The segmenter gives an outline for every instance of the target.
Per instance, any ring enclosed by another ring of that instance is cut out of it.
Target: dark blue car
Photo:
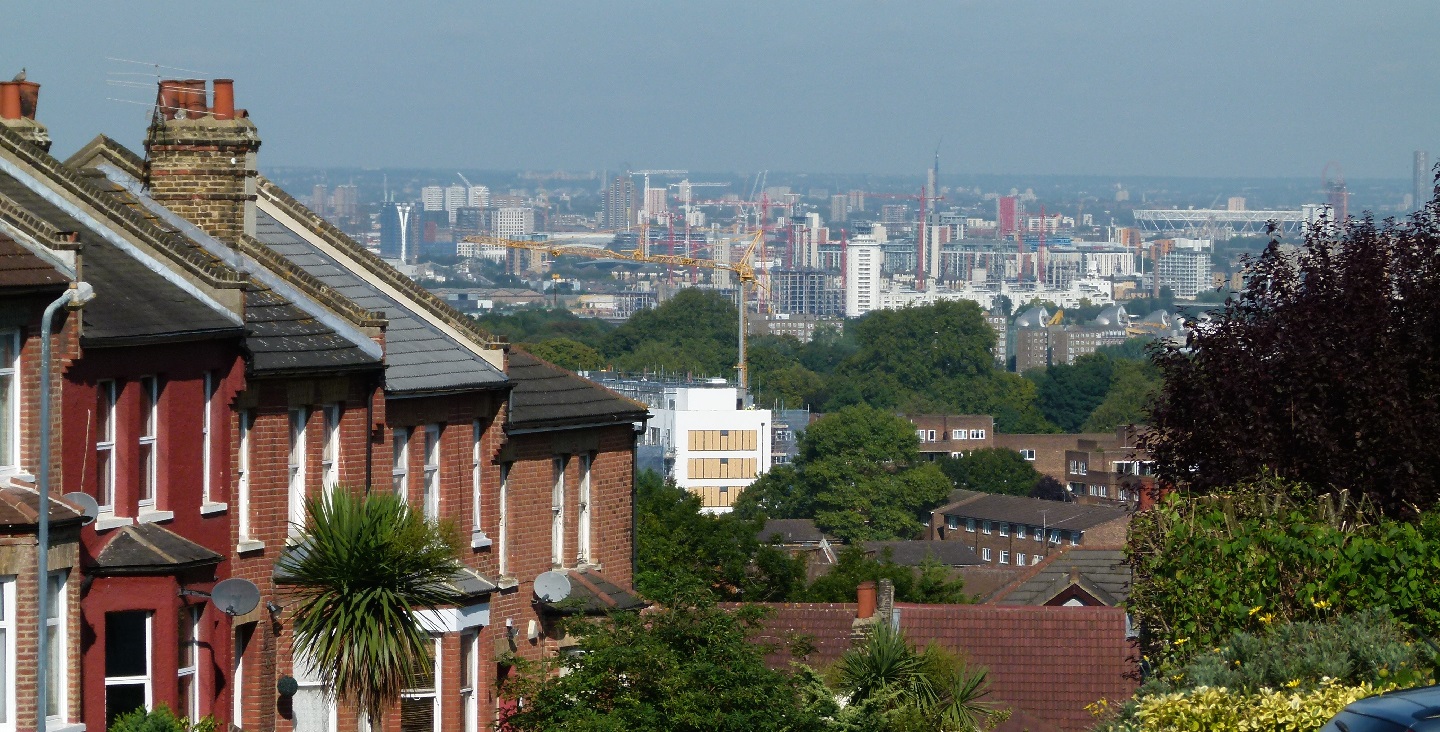
[[[1440,732],[1440,685],[1392,692],[1355,701],[1346,707],[1322,728],[1320,732]]]

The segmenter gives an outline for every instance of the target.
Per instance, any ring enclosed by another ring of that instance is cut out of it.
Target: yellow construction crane
[[[1063,323],[1064,315],[1064,309],[1057,309],[1054,315],[1047,321],[1046,326],[1053,326],[1060,325]]]
[[[764,238],[764,230],[754,233],[739,261],[735,263],[719,262],[709,259],[680,255],[645,254],[640,248],[626,252],[618,252],[602,248],[542,241],[514,240],[490,236],[466,236],[462,242],[501,246],[545,253],[552,258],[568,255],[574,255],[594,259],[701,268],[733,272],[739,281],[738,361],[736,366],[738,394],[741,408],[748,403],[748,371],[746,363],[746,299],[758,285],[752,259],[755,250]]]

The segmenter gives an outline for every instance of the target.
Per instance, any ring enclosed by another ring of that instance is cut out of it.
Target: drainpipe
[[[61,306],[79,307],[94,297],[93,286],[84,282],[72,282],[69,289],[47,307],[42,318],[40,336],[41,343],[40,422],[40,443],[37,487],[39,495],[37,549],[37,636],[36,731],[46,730],[47,673],[48,669],[47,628],[48,607],[49,486],[51,434],[50,398],[52,363],[51,335],[54,316]]]

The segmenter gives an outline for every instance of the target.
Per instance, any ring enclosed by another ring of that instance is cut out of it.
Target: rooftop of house
[[[48,260],[35,252],[0,232],[0,287],[6,288],[9,292],[65,288],[70,278],[62,264]]]
[[[33,531],[38,524],[40,495],[32,486],[18,484],[11,479],[0,485],[0,530],[11,532],[20,531]],[[49,517],[52,524],[79,524],[82,519],[81,512],[69,503],[52,496],[49,501],[50,505]]]
[[[1107,606],[1118,606],[1127,599],[1130,590],[1132,573],[1122,548],[1103,548],[1070,547],[1049,556],[1040,563],[1029,568],[1013,581],[986,600],[987,604],[1012,605],[1046,605],[1072,586],[1076,586],[1086,594]]]
[[[779,543],[786,544],[817,544],[826,538],[822,531],[818,529],[813,519],[768,519],[757,536],[762,543],[770,543],[778,538]]]
[[[933,558],[943,565],[952,566],[978,565],[983,563],[971,548],[958,541],[928,540],[902,540],[898,541],[866,541],[863,546],[867,553],[873,553],[878,557],[883,556],[888,550],[891,561],[902,566],[918,566],[928,557]]]
[[[532,355],[521,349],[515,348],[510,352],[507,373],[513,385],[509,403],[509,427],[513,429],[536,429],[577,424],[632,423],[646,419],[649,410],[644,404],[624,397],[600,385]]]
[[[141,523],[124,527],[114,532],[94,559],[91,571],[100,575],[133,574],[147,574],[161,572],[172,572],[183,569],[217,564],[223,560],[222,556],[157,524]]]
[[[955,491],[952,496],[960,495],[958,499],[933,511],[934,514],[1040,526],[1052,529],[1084,530],[1128,517],[1129,513],[1126,509],[1097,505],[1088,505],[1026,497],[983,493],[971,491]]]

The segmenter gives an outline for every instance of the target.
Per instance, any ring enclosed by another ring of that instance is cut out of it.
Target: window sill
[[[228,503],[210,502],[202,505],[200,512],[202,516],[214,515],[228,511]]]
[[[112,514],[101,514],[94,523],[94,527],[97,532],[110,530],[124,526],[133,525],[136,520],[132,517],[116,516]]]
[[[490,548],[493,544],[493,540],[488,537],[484,532],[472,532],[471,545],[472,549]]]
[[[266,546],[263,541],[249,539],[245,539],[238,542],[236,549],[236,553],[245,553],[263,550]]]
[[[171,511],[153,511],[141,511],[136,518],[136,523],[158,523],[172,521],[175,514]]]
[[[72,723],[68,724],[56,722],[51,722],[47,721],[45,728],[46,732],[85,732],[85,725],[81,723]]]
[[[498,589],[507,590],[517,587],[519,583],[517,578],[512,576],[501,576],[496,581],[496,585]]]

